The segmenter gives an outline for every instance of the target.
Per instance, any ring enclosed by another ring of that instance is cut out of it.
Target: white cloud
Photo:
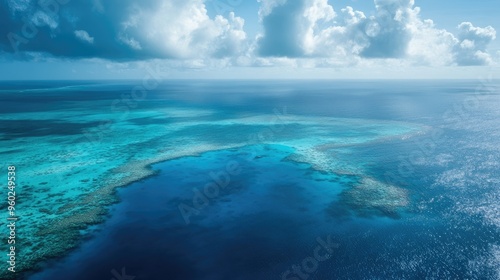
[[[402,58],[406,56],[409,43],[411,39],[411,33],[408,26],[418,18],[419,8],[414,8],[414,0],[375,0],[376,9],[377,11],[375,15],[369,18],[364,22],[359,22],[358,27],[363,28],[368,38],[368,45],[361,51],[361,56],[372,58]],[[375,26],[374,28],[369,26]]]
[[[81,40],[90,44],[93,44],[94,42],[94,38],[89,35],[87,31],[83,30],[75,30],[74,33],[77,38]]]
[[[260,12],[265,32],[259,42],[259,50],[260,54],[271,56],[287,56],[291,57],[312,56],[345,56],[356,55],[365,57],[388,58],[404,56],[410,37],[405,25],[418,14],[418,9],[413,7],[413,1],[375,0],[377,11],[374,16],[367,18],[363,12],[355,10],[351,7],[343,8],[338,16],[331,5],[325,0],[303,0],[299,1],[269,0],[262,0],[263,5]],[[275,22],[287,24],[287,30]]]
[[[12,16],[3,19],[6,23],[0,27],[22,25],[23,20],[27,18],[38,28],[38,38],[48,37],[52,40],[32,40],[27,44],[20,43],[16,46],[24,53],[35,52],[48,53],[54,56],[86,58],[102,58],[112,60],[175,59],[186,61],[187,67],[242,65],[246,66],[333,67],[351,67],[355,65],[393,65],[426,66],[486,65],[500,62],[497,53],[488,51],[492,41],[497,37],[494,27],[477,27],[468,22],[461,23],[456,30],[446,30],[437,28],[432,20],[422,18],[414,0],[374,0],[375,10],[371,16],[348,6],[336,9],[326,0],[260,0],[259,18],[263,28],[263,33],[252,39],[247,38],[244,19],[232,13],[210,17],[206,8],[206,0],[141,0],[122,0],[118,6],[111,1],[93,0],[87,5],[81,5],[81,0],[70,1],[60,7],[59,14],[51,14],[41,9],[36,0],[7,0],[6,11]],[[5,35],[0,41],[0,51],[13,52],[12,43]],[[69,47],[63,49],[59,47],[63,43]]]
[[[118,40],[124,44],[135,50],[139,51],[142,50],[142,47],[140,43],[134,38],[129,36],[129,35],[123,33],[119,33],[121,34],[118,34]]]
[[[247,35],[243,29],[245,23],[243,19],[235,16],[235,15],[232,11],[229,15],[229,20],[219,15],[215,19],[214,25],[217,30],[217,35],[212,40],[211,44],[212,48],[210,51],[214,57],[226,57],[240,54],[246,51],[248,47],[248,44],[246,44]]]
[[[336,15],[332,6],[328,4],[328,0],[297,0],[293,1],[277,0],[261,0],[261,6],[259,14],[264,27],[264,34],[259,35],[256,49],[260,55],[267,56],[275,56],[298,57],[312,55],[314,54],[316,45],[315,40],[316,32],[324,27],[327,23],[332,21]]]
[[[259,16],[261,19],[266,16],[267,16],[272,13],[273,9],[278,6],[285,4],[288,1],[286,0],[256,0],[260,3]]]
[[[484,28],[476,27],[471,22],[463,22],[458,27],[459,32],[457,38],[458,42],[455,46],[455,56],[456,62],[460,65],[489,65],[493,63],[493,59],[490,54],[487,53],[487,47],[492,41],[496,39],[496,32],[494,28],[490,26]]]
[[[332,6],[329,5],[327,0],[310,0],[309,3],[306,3],[306,7],[304,13],[304,17],[306,20],[304,24],[305,26],[304,43],[303,48],[306,55],[310,55],[314,53],[316,45],[315,42],[315,34],[323,21],[323,24],[330,22],[335,18],[336,14]]]
[[[8,0],[8,11],[12,16],[1,20],[6,22],[5,26],[21,26],[26,17],[38,27],[50,27],[38,29],[38,37],[46,36],[52,39],[43,41],[32,40],[29,44],[24,44],[20,46],[22,52],[36,51],[49,53],[55,56],[92,57],[126,60],[161,58],[190,59],[205,58],[221,58],[237,56],[247,51],[248,44],[244,27],[244,20],[232,13],[225,17],[219,15],[211,18],[207,13],[204,0],[144,0],[139,2],[134,0],[111,1],[93,0],[87,5],[80,0],[69,1],[58,6],[58,13],[50,13],[35,0]],[[12,45],[8,38],[0,38],[0,47]],[[69,47],[64,49],[58,47],[63,43]],[[84,46],[82,42],[93,46]],[[12,51],[12,47],[4,49]],[[71,36],[75,40],[68,40]]]
[[[331,58],[323,61],[336,61],[336,64],[345,64],[340,61],[342,57],[347,61],[354,61],[369,44],[368,35],[375,36],[378,34],[380,27],[374,23],[366,24],[365,23],[367,19],[364,13],[359,11],[355,11],[352,7],[348,6],[348,7],[341,9],[341,13],[335,19],[337,24],[326,28],[316,33],[315,40],[315,48],[314,55],[322,57],[326,57]]]
[[[408,48],[408,58],[414,65],[424,65],[441,66],[450,65],[454,63],[453,45],[457,45],[458,41],[453,34],[445,30],[435,28],[434,22],[431,20],[423,20],[417,19],[408,26],[411,31],[411,39]]]
[[[484,28],[476,27],[467,22],[460,24],[456,35],[446,30],[436,28],[432,20],[420,18],[420,7],[415,7],[415,0],[375,0],[376,13],[368,18],[362,11],[356,11],[349,6],[336,13],[327,1],[317,0],[261,0],[260,16],[265,31],[257,40],[257,53],[266,56],[282,56],[298,58],[317,57],[316,65],[351,65],[365,60],[398,59],[404,64],[441,66],[454,65],[490,65],[493,60],[487,51],[488,45],[496,38],[496,32],[491,26]],[[276,25],[276,21],[288,24],[288,30],[283,30],[283,26]]]
[[[31,19],[31,23],[32,22],[37,26],[42,26],[46,25],[53,29],[57,28],[59,24],[58,22],[57,15],[50,15],[43,11],[37,10],[33,15]]]
[[[136,5],[134,11],[122,24],[123,28],[122,37],[127,38],[133,38],[142,46],[146,45],[154,52],[160,53],[167,57],[189,58],[213,56],[222,57],[234,55],[242,51],[246,38],[246,34],[243,30],[244,20],[230,12],[229,18],[225,18],[219,15],[213,19],[209,18],[206,8],[202,0],[188,0],[181,2],[171,0],[167,1],[160,1],[148,9]]]

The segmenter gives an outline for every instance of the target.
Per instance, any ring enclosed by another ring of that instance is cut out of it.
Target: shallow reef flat
[[[18,181],[18,203],[19,227],[23,229],[18,234],[20,263],[17,270],[32,270],[42,261],[59,256],[78,245],[89,226],[102,222],[106,214],[106,206],[116,202],[115,189],[154,175],[152,164],[173,159],[197,156],[207,152],[263,145],[288,147],[290,153],[286,160],[305,163],[320,172],[356,175],[362,178],[358,185],[344,195],[349,205],[359,208],[375,208],[390,212],[406,206],[409,198],[404,190],[365,177],[363,163],[349,160],[349,149],[355,146],[407,138],[426,131],[426,127],[404,122],[304,116],[300,115],[248,115],[221,117],[222,112],[196,107],[167,105],[151,109],[134,109],[127,113],[99,111],[81,107],[77,110],[71,107],[47,111],[0,114],[0,123],[2,127],[0,153],[6,164],[16,165]],[[376,194],[376,200],[371,200],[371,194]]]

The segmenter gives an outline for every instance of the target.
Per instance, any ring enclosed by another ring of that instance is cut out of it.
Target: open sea
[[[216,81],[182,80],[148,84],[143,81],[62,81],[0,82],[0,166],[6,182],[7,166],[16,167],[17,255],[17,273],[7,272],[8,244],[4,241],[0,246],[3,262],[0,279],[56,280],[231,279],[500,279],[500,80],[476,80],[312,81]],[[8,237],[8,229],[4,226],[0,234]],[[7,210],[0,217],[6,221]]]

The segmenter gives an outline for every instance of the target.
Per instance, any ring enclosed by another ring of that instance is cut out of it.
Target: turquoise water
[[[189,157],[156,164],[154,169],[161,170],[160,175],[144,182],[137,183],[118,192],[123,202],[112,208],[110,219],[95,232],[95,238],[85,244],[71,257],[31,279],[63,279],[69,275],[81,279],[99,279],[117,267],[126,267],[128,271],[144,279],[162,279],[161,275],[168,275],[169,279],[230,279],[234,274],[243,279],[257,279],[278,278],[295,261],[307,256],[317,237],[326,238],[330,235],[339,244],[360,235],[367,234],[374,228],[392,228],[397,224],[396,220],[383,216],[381,212],[377,222],[358,218],[355,208],[345,207],[341,221],[337,213],[328,211],[332,206],[341,203],[339,195],[359,179],[354,176],[343,176],[322,173],[313,169],[308,164],[296,164],[285,159],[291,150],[281,147],[262,146],[208,153],[200,157]],[[199,209],[199,213],[190,216],[188,226],[178,208],[182,204],[193,206],[194,188],[203,192],[203,185],[214,181],[209,174],[214,171],[225,170],[228,162],[238,162],[241,173],[229,177],[229,184],[222,190]],[[360,231],[350,237],[345,234],[353,229]],[[257,152],[257,158],[246,160],[252,152]],[[338,247],[338,255],[345,254],[346,248]],[[325,268],[333,264],[326,262]],[[152,225],[145,229],[144,224]],[[99,252],[96,256],[91,252]]]
[[[498,110],[500,99],[491,88],[498,88],[498,82],[490,82],[489,87],[479,88],[477,81],[295,82],[167,82],[149,93],[146,98],[119,110],[111,105],[134,87],[131,83],[32,84],[23,89],[14,84],[6,85],[0,94],[1,153],[9,164],[16,164],[19,178],[19,233],[21,268],[29,272],[18,277],[30,279],[111,279],[124,272],[139,279],[498,279],[500,258],[499,177]],[[322,261],[314,251],[327,240],[331,240],[329,249],[321,248]]]

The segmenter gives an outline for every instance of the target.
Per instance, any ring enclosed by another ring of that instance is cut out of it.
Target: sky
[[[496,39],[500,24],[500,0],[467,1],[461,0],[210,0],[5,0],[0,3],[0,80],[65,79],[139,79],[154,69],[157,75],[166,79],[362,79],[440,79],[473,79],[500,74],[500,40]]]

